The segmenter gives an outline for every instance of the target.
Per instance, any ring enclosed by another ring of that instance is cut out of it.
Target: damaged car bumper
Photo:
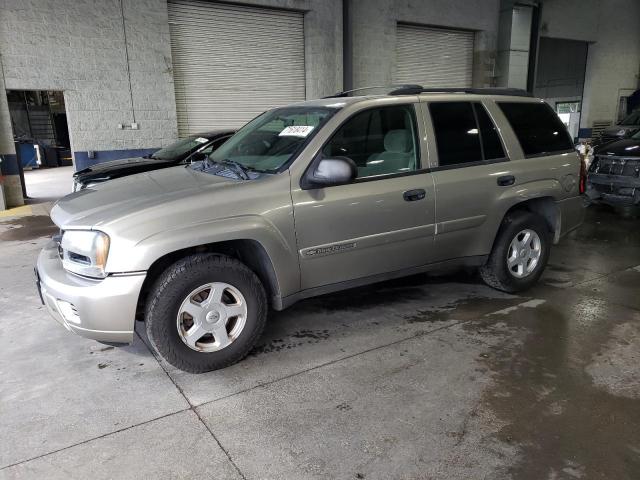
[[[620,205],[640,205],[640,158],[636,157],[628,158],[606,156],[608,157],[597,157],[589,172],[586,194],[591,201]]]

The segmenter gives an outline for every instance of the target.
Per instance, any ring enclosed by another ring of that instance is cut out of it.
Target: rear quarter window
[[[565,126],[549,105],[545,103],[501,102],[497,102],[510,124],[526,156],[536,156],[561,152],[573,149],[573,144]]]

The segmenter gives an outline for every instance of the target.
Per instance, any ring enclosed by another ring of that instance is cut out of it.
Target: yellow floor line
[[[4,217],[32,215],[33,211],[30,205],[21,206],[0,211],[0,218]]]

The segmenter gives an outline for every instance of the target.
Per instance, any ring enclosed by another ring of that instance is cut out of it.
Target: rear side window
[[[435,132],[438,155],[439,166],[449,166],[505,158],[504,151],[496,128],[482,104],[477,102],[434,102],[429,104],[429,108]]]
[[[482,157],[479,135],[471,102],[435,102],[428,104],[435,132],[437,147],[439,166],[446,166],[481,161]]]
[[[548,104],[544,103],[496,102],[502,110],[514,131],[526,156],[549,154],[573,149],[573,144],[565,126]]]
[[[484,106],[479,103],[474,103],[474,107],[478,122],[483,149],[483,155],[485,160],[492,160],[506,158],[498,132],[493,122],[486,111]]]

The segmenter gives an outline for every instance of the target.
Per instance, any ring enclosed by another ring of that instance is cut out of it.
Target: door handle
[[[426,195],[426,191],[423,189],[413,189],[415,190],[410,190],[406,191],[403,193],[403,197],[405,201],[415,201],[424,199]]]
[[[515,182],[515,176],[511,175],[507,175],[503,176],[499,176],[497,180],[497,184],[500,186],[510,186],[514,184]]]

